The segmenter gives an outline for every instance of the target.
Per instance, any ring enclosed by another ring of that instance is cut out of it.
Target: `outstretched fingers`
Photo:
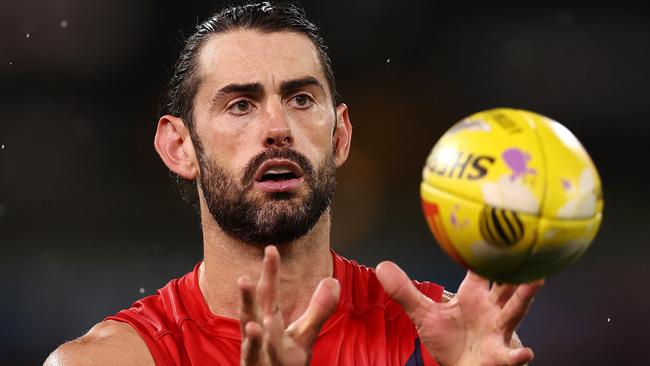
[[[531,348],[526,347],[522,348],[513,349],[509,350],[506,359],[506,365],[514,365],[518,366],[527,364],[529,362],[534,359],[534,354]]]
[[[259,361],[262,347],[263,333],[263,329],[261,323],[261,318],[258,304],[256,302],[255,287],[251,279],[247,275],[238,279],[238,284],[240,291],[241,298],[240,313],[240,329],[242,337],[242,349],[241,365],[248,365],[257,364]]]
[[[379,264],[376,271],[377,277],[386,292],[402,306],[415,325],[419,326],[426,317],[429,311],[433,301],[421,293],[413,284],[405,272],[398,267],[394,262],[386,261]]]
[[[492,302],[502,308],[512,296],[516,290],[518,286],[510,284],[504,284],[494,283],[491,288],[489,293],[489,297]]]
[[[275,246],[266,246],[264,254],[262,273],[257,286],[257,295],[261,308],[263,317],[272,316],[278,309],[277,298],[277,294],[279,283],[278,273],[280,262],[279,252]]]
[[[243,335],[244,333],[244,328],[247,323],[251,321],[260,323],[260,319],[259,308],[256,302],[255,295],[255,288],[251,279],[247,276],[243,276],[238,279],[238,284],[240,291],[241,300],[240,311],[240,330]]]
[[[337,280],[333,278],[326,278],[321,280],[314,293],[304,314],[288,327],[287,330],[302,347],[310,347],[318,335],[321,329],[327,320],[334,312],[338,304],[340,293],[340,286]]]
[[[251,321],[243,325],[243,330],[242,332],[243,338],[241,350],[242,354],[241,361],[241,366],[259,364],[263,342],[263,331],[262,326],[258,323]]]
[[[255,286],[250,278],[246,276],[239,278],[238,283],[241,295],[240,318],[240,328],[242,336],[242,349],[241,365],[251,365],[263,362],[262,358],[268,350],[264,351],[269,345],[270,341],[277,339],[282,339],[282,334],[284,330],[284,321],[277,305],[278,273],[280,257],[276,247],[268,246],[265,250],[261,277]]]
[[[544,280],[539,280],[529,283],[530,284],[519,285],[510,298],[505,304],[501,312],[497,318],[497,326],[507,334],[511,334],[524,317],[532,303],[534,297],[543,284]]]
[[[273,364],[281,364],[278,360],[285,352],[290,344],[285,344],[285,340],[283,336],[285,329],[284,320],[278,308],[275,308],[272,314],[265,314],[263,323],[264,325],[265,333],[263,341],[270,358]]]
[[[468,270],[465,277],[461,283],[458,289],[456,296],[462,296],[463,293],[481,294],[489,292],[489,281],[476,273],[470,270]]]

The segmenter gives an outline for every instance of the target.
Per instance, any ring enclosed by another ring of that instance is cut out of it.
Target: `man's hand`
[[[521,285],[495,284],[490,288],[487,280],[470,271],[461,284],[455,297],[448,302],[436,303],[418,291],[405,273],[393,262],[382,262],[377,268],[377,277],[387,293],[394,299],[400,303],[413,322],[423,343],[434,357],[444,366],[485,365],[522,365],[533,359],[533,351],[529,348],[511,348],[511,341],[514,331],[526,313],[537,291],[543,285],[543,280]]]
[[[277,248],[269,245],[265,250],[262,275],[255,287],[249,277],[241,277],[238,281],[242,299],[240,318],[242,341],[240,364],[244,366],[262,365],[303,366],[309,363],[312,345],[324,324],[334,311],[338,303],[340,288],[338,282],[332,278],[326,278],[321,281],[316,289],[304,314],[294,322],[287,327],[278,304],[277,297],[279,284],[278,273],[280,262],[279,254]]]

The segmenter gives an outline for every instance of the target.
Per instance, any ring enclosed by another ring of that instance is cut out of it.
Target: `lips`
[[[263,191],[268,192],[284,192],[293,190],[298,188],[304,180],[304,173],[298,164],[286,159],[271,159],[262,164],[258,169],[254,177],[254,185]]]

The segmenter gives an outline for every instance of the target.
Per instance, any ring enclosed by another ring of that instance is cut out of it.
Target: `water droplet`
[[[9,61],[9,65],[12,65],[13,64],[12,61]]]
[[[140,294],[144,294],[145,293],[145,289],[144,288],[140,288],[139,291]]]
[[[608,317],[607,320],[608,324],[611,320],[611,318]]]
[[[5,146],[3,143],[0,147],[0,149],[4,150]]]
[[[390,57],[389,59],[388,57],[386,60],[386,63],[390,63],[391,61]]]
[[[26,37],[25,35],[26,38],[30,38],[30,33],[26,33]]]
[[[68,26],[68,21],[65,19],[64,19],[60,21],[60,27],[64,29],[66,29]]]

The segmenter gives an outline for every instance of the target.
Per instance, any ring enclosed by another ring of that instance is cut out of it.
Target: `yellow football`
[[[502,283],[522,283],[552,275],[577,259],[585,252],[596,235],[602,219],[603,202],[600,178],[593,162],[577,138],[565,127],[553,120],[530,111],[501,108],[476,113],[458,122],[443,135],[433,148],[425,164],[421,186],[421,197],[426,221],[442,249],[457,262],[488,279]]]

